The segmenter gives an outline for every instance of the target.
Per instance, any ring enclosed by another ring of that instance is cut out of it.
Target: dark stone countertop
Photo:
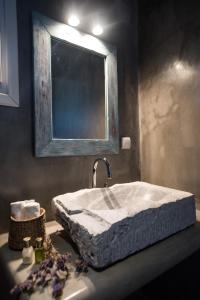
[[[89,272],[85,275],[76,276],[72,270],[70,277],[67,281],[62,298],[64,300],[117,300],[123,299],[152,280],[182,261],[191,255],[200,248],[200,211],[197,211],[197,220],[196,224],[178,233],[143,250],[101,271],[94,270],[89,267]],[[8,234],[2,234],[0,237],[0,259],[6,271],[11,282],[22,282],[28,275],[32,266],[24,267],[22,263],[21,251],[13,251],[8,248]],[[58,251],[62,253],[69,251],[72,253],[72,259],[75,259],[78,255],[72,243],[67,239],[59,225],[55,221],[47,223],[47,233],[50,234],[53,242]],[[21,299],[39,300],[40,299],[47,300],[52,299],[50,289],[46,288],[43,292],[36,292],[27,298],[22,295]]]

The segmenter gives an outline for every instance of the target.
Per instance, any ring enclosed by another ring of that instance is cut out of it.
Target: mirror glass
[[[106,107],[105,98],[105,77],[104,73],[105,58],[104,56],[81,47],[77,47],[71,44],[59,39],[51,37],[51,61],[52,83],[52,116],[53,138],[60,139],[106,139],[105,109]]]

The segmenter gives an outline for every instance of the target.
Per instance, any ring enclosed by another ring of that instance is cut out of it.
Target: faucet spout
[[[92,188],[95,188],[96,186],[96,178],[97,168],[99,161],[105,162],[104,163],[106,167],[107,173],[107,179],[112,179],[112,176],[111,167],[107,159],[105,158],[98,158],[94,161],[93,168],[93,173],[92,184]],[[105,181],[104,187],[107,187],[108,186],[107,181],[106,179],[106,183]]]

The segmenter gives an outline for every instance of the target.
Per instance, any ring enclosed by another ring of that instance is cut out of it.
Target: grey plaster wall
[[[140,61],[139,92],[140,129],[141,175],[142,180],[157,184],[181,189],[195,193],[200,198],[200,78],[200,2],[192,0],[191,1],[161,0],[152,1],[143,0],[139,2],[139,35],[140,39],[139,44]]]
[[[2,232],[8,229],[9,213],[9,202],[35,198],[47,211],[47,218],[51,219],[50,201],[55,195],[74,191],[81,188],[88,187],[93,160],[97,157],[81,157],[35,158],[34,153],[34,135],[33,96],[32,38],[31,11],[35,10],[59,21],[66,22],[66,16],[73,4],[81,12],[83,23],[81,29],[87,31],[91,25],[91,22],[100,17],[106,26],[104,39],[116,45],[118,50],[119,107],[119,120],[120,136],[130,136],[136,145],[131,151],[120,151],[119,155],[108,156],[113,172],[113,178],[110,184],[139,180],[139,169],[137,112],[137,5],[136,1],[132,1],[133,8],[131,13],[127,2],[110,0],[105,1],[95,0],[84,1],[50,0],[20,0],[17,2],[18,18],[19,60],[20,108],[12,108],[0,106],[0,231]],[[104,175],[104,170],[100,166],[98,181],[100,186]],[[130,40],[130,32],[132,37]]]

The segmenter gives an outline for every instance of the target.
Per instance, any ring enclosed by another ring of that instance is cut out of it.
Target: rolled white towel
[[[23,208],[23,218],[26,220],[31,219],[37,217],[41,216],[40,215],[40,204],[37,202],[26,202]]]
[[[11,216],[20,221],[21,220],[26,220],[41,216],[40,215],[40,204],[34,201],[36,200],[32,199],[29,199],[31,200],[27,200],[15,202],[10,203],[11,211]]]
[[[22,220],[23,218],[23,211],[25,203],[25,201],[17,201],[19,202],[14,202],[10,203],[11,211],[11,216],[17,220]]]
[[[25,204],[31,203],[36,201],[34,200],[36,199],[31,199],[30,200],[26,200],[22,201],[26,203]]]

